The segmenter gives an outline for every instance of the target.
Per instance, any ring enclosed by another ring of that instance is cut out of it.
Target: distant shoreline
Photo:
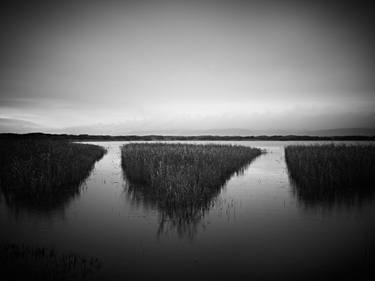
[[[119,135],[115,136],[109,135],[95,135],[81,134],[77,135],[67,134],[56,134],[34,133],[23,134],[7,133],[0,133],[0,139],[39,139],[62,140],[89,141],[326,141],[375,141],[375,136],[362,136],[358,135],[336,136],[320,136],[298,135],[277,135],[237,136],[200,135],[191,136],[151,135]]]

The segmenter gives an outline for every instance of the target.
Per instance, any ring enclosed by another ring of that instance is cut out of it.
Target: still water
[[[244,142],[223,142],[262,148],[268,152],[256,158],[243,172],[233,176],[212,201],[208,210],[194,220],[184,221],[183,217],[178,222],[165,220],[155,205],[130,192],[121,169],[120,146],[126,142],[102,142],[94,143],[106,147],[109,152],[100,160],[82,186],[80,192],[55,207],[45,207],[10,206],[0,199],[0,242],[12,242],[57,249],[62,252],[70,252],[99,258],[103,265],[102,270],[96,275],[97,279],[114,280],[160,280],[233,280],[300,279],[331,278],[351,274],[355,277],[363,277],[369,268],[373,267],[375,227],[375,201],[372,197],[353,203],[318,202],[307,204],[308,200],[297,196],[295,188],[290,182],[284,156],[284,145],[315,142],[269,142],[248,141]]]

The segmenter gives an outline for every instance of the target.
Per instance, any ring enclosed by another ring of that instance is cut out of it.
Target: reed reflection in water
[[[39,139],[4,139],[0,141],[0,199],[2,197],[6,204],[18,214],[24,211],[27,213],[36,213],[48,215],[56,211],[63,210],[72,199],[80,194],[80,187],[89,176],[94,166],[96,161],[100,160],[106,152],[104,148],[95,145],[87,144],[74,143],[67,141],[58,141]]]
[[[327,145],[301,145],[287,146],[285,149],[285,158],[288,169],[288,174],[292,187],[292,191],[302,205],[307,209],[318,208],[328,209],[337,208],[360,208],[365,202],[370,202],[374,199],[375,191],[375,181],[373,176],[375,172],[375,146],[371,145],[339,145],[329,144]]]

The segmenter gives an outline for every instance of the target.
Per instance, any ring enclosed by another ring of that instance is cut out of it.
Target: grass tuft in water
[[[181,232],[185,232],[185,228],[195,224],[203,216],[205,211],[210,208],[212,199],[219,193],[220,189],[233,174],[241,172],[249,163],[262,153],[260,149],[241,146],[211,144],[207,145],[183,144],[148,143],[135,143],[122,146],[121,150],[122,156],[122,166],[126,177],[129,182],[129,192],[135,201],[143,200],[146,204],[156,206],[161,212],[163,217],[161,227],[167,218],[171,220]]]
[[[76,192],[79,186],[89,174],[93,167],[96,161],[100,159],[106,152],[104,148],[95,145],[74,143],[63,141],[33,140],[0,140],[0,188],[5,198],[8,203],[22,203],[38,205],[51,205],[69,196],[69,194]]]
[[[375,186],[375,146],[369,145],[313,145],[309,146],[299,145],[285,147],[285,155],[290,177],[295,184],[297,196],[308,204],[323,203],[321,204],[345,203],[352,204],[365,199],[372,193]]]
[[[0,244],[0,254],[1,276],[6,278],[6,280],[31,280],[46,281],[91,280],[93,279],[95,273],[99,272],[102,266],[102,265],[99,259],[92,257],[84,257],[73,253],[67,254],[63,254],[51,249],[40,247],[32,247],[22,244],[7,243],[3,244]]]

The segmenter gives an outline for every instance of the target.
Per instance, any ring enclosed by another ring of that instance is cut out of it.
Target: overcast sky
[[[139,1],[59,1],[43,1],[27,4],[20,2],[2,7],[0,38],[0,132],[43,131],[86,133],[107,133],[120,134],[150,131],[154,132],[170,130],[204,130],[238,128],[257,130],[310,130],[352,127],[375,127],[374,38],[371,9],[360,1],[346,2],[310,1]]]

